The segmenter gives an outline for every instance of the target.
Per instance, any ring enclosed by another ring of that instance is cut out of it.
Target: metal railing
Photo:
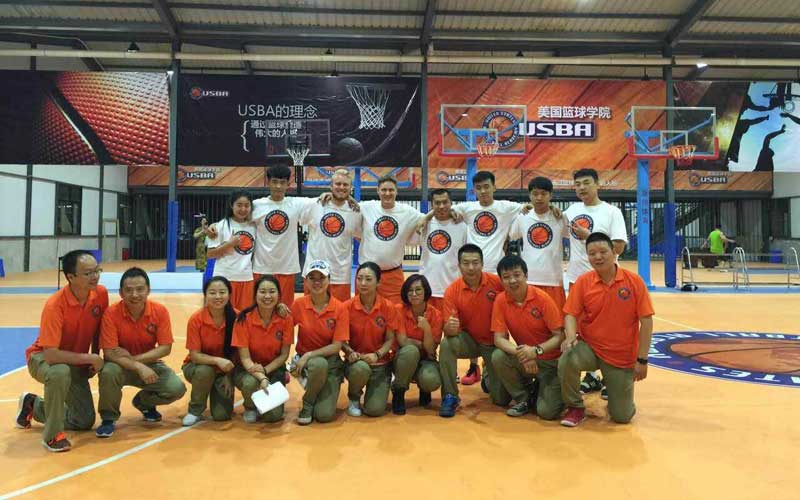
[[[710,285],[732,285],[735,290],[741,287],[748,289],[753,285],[767,285],[786,284],[787,288],[794,286],[800,286],[800,262],[796,249],[790,247],[787,252],[780,254],[753,253],[749,254],[741,247],[736,247],[730,254],[693,253],[688,247],[684,247],[682,253],[681,282],[682,286],[703,284]],[[707,280],[699,281],[695,271],[699,269],[717,269],[721,272],[726,273],[730,271],[730,280]],[[756,275],[765,276],[775,275],[785,276],[785,280],[778,281],[761,278],[753,280]],[[730,262],[730,268],[726,268],[726,262]]]

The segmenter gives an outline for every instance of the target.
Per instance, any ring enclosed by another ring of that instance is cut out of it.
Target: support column
[[[428,117],[427,109],[428,101],[428,45],[422,46],[423,60],[421,71],[420,87],[421,93],[421,122],[420,126],[421,134],[420,144],[421,166],[421,200],[420,209],[422,213],[427,213],[429,209],[428,164],[428,125],[427,121]]]
[[[474,192],[472,177],[477,173],[478,169],[478,157],[469,157],[466,161],[466,201],[475,201],[477,198]]]
[[[167,217],[167,251],[166,272],[176,272],[179,208],[177,197],[177,170],[178,165],[177,152],[177,138],[178,108],[180,73],[180,61],[174,58],[170,68],[172,74],[168,78],[169,100],[169,179]],[[180,43],[173,43],[173,52],[180,51]]]
[[[646,285],[651,290],[655,288],[651,282],[650,263],[650,234],[651,218],[650,199],[649,176],[649,161],[645,159],[637,159],[637,249],[638,273]]]
[[[32,210],[32,193],[33,165],[29,156],[26,173],[26,203],[25,208],[24,231],[23,272],[30,272],[31,232]],[[37,67],[37,62],[36,57],[30,57],[29,64],[30,71],[36,71]],[[37,49],[37,44],[32,42],[30,45],[31,49]]]
[[[675,288],[677,284],[676,270],[677,250],[676,221],[676,209],[674,183],[674,160],[667,159],[664,177],[665,202],[664,207],[664,272],[665,284],[667,288]],[[664,66],[663,72],[666,88],[666,106],[674,107],[674,94],[672,72],[672,66]],[[674,113],[667,111],[667,130],[674,130]],[[671,51],[665,52],[665,56],[672,57]]]

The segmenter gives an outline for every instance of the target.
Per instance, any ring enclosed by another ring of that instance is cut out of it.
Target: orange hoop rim
[[[690,165],[693,161],[697,145],[675,145],[668,148],[669,155],[675,160],[678,165],[683,166]]]
[[[479,157],[491,157],[495,155],[499,149],[499,142],[484,142],[477,144],[477,149]]]

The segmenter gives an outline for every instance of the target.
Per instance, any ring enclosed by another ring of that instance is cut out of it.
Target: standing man
[[[119,418],[123,387],[128,384],[142,389],[133,397],[133,406],[140,411],[147,422],[159,422],[162,417],[155,406],[169,404],[181,398],[186,393],[186,387],[177,375],[161,360],[170,354],[173,341],[169,312],[162,304],[148,300],[150,289],[149,277],[144,270],[134,267],[125,271],[120,280],[120,295],[122,300],[108,308],[103,317],[100,345],[103,350],[106,362],[99,376],[99,401],[98,408],[102,421],[95,432],[98,438],[107,438],[113,435],[116,422]]]
[[[391,176],[383,176],[378,181],[378,192],[380,199],[361,202],[360,207],[363,218],[362,238],[359,253],[359,262],[375,262],[381,268],[381,278],[377,293],[396,304],[401,304],[401,289],[404,282],[404,275],[402,267],[405,251],[405,246],[413,236],[418,223],[424,216],[411,206],[397,203],[397,180]]]
[[[452,202],[449,191],[445,189],[434,189],[431,193],[431,202],[433,206],[433,218],[427,224],[421,235],[421,249],[420,274],[426,277],[430,285],[431,291],[431,297],[428,303],[442,312],[444,303],[444,293],[448,286],[457,280],[460,276],[458,261],[458,250],[466,243],[467,235],[467,226],[462,222],[456,223],[451,217]]]
[[[41,314],[39,335],[35,341],[26,351],[27,367],[32,377],[44,385],[44,398],[27,392],[21,395],[15,424],[19,428],[30,429],[32,419],[45,424],[42,436],[42,444],[49,452],[65,452],[71,448],[71,444],[63,432],[65,428],[71,430],[89,430],[94,424],[96,415],[88,380],[103,369],[103,360],[97,353],[97,342],[102,316],[108,306],[108,293],[105,287],[98,285],[101,270],[92,254],[85,250],[73,250],[62,257],[62,269],[68,284],[48,299]]]
[[[492,317],[492,327],[496,349],[492,356],[492,365],[503,386],[517,403],[505,412],[512,417],[521,417],[533,409],[542,419],[551,420],[558,418],[561,414],[563,407],[558,371],[559,348],[564,339],[562,310],[547,293],[528,283],[528,269],[524,260],[517,255],[509,255],[500,260],[498,267],[504,290],[494,302]],[[538,391],[534,385],[534,376],[538,384]],[[516,345],[508,339],[509,332]]]
[[[323,204],[317,203],[309,204],[301,216],[300,225],[308,225],[308,242],[305,263],[302,273],[306,278],[311,263],[320,260],[328,262],[331,268],[329,294],[343,302],[350,301],[353,248],[353,238],[361,236],[362,217],[349,202],[352,182],[348,169],[336,169],[331,179],[331,194],[330,203]]]
[[[503,289],[499,278],[495,275],[483,271],[483,253],[479,247],[468,243],[459,249],[458,255],[461,277],[448,287],[445,293],[445,302],[443,336],[440,348],[440,371],[442,382],[442,403],[439,414],[443,417],[452,417],[460,403],[456,382],[457,368],[457,359],[482,357],[486,368],[488,391],[493,403],[502,406],[508,405],[511,398],[495,375],[490,360],[495,349],[494,338],[491,328],[491,315],[495,298]]]
[[[553,185],[549,179],[544,177],[536,177],[529,182],[528,188],[533,209],[526,214],[519,214],[513,222],[509,238],[513,240],[523,239],[521,256],[527,267],[527,282],[547,293],[561,310],[566,302],[563,280],[563,247],[562,238],[567,236],[567,225],[562,217],[556,217],[550,207]]]
[[[618,266],[611,237],[603,233],[593,233],[586,239],[586,248],[593,271],[579,277],[571,290],[564,309],[566,338],[561,347],[562,354],[558,367],[563,399],[569,409],[560,424],[571,427],[579,425],[585,418],[585,410],[579,387],[581,371],[601,370],[608,391],[608,409],[611,420],[618,423],[628,423],[636,412],[634,401],[634,382],[643,380],[647,377],[648,357],[652,335],[654,310],[645,284],[639,276]]]

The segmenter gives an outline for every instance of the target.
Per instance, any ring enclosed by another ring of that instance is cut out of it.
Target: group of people
[[[553,183],[541,176],[529,183],[530,204],[494,199],[495,183],[491,172],[478,172],[473,179],[477,201],[453,205],[447,189],[431,191],[432,212],[425,214],[397,201],[397,180],[387,176],[378,181],[379,200],[358,203],[350,197],[351,181],[348,170],[335,170],[329,192],[316,199],[286,197],[291,170],[281,165],[268,169],[269,197],[253,200],[247,192],[234,192],[227,217],[208,228],[208,257],[217,259],[213,277],[203,285],[204,305],[188,320],[183,374],[192,387],[183,426],[198,423],[208,406],[213,420],[232,419],[235,388],[243,394],[245,422],[275,422],[285,418],[283,405],[260,416],[251,396],[272,383],[288,383],[290,372],[304,388],[297,422],[301,425],[334,420],[341,386],[347,380],[348,416],[383,416],[391,393],[391,412],[406,414],[406,394],[413,383],[419,387],[419,406],[431,406],[434,392],[441,388],[440,417],[454,417],[460,403],[456,360],[470,358],[472,375],[478,374],[477,358],[483,358],[482,389],[513,418],[535,412],[539,417],[575,427],[586,418],[582,394],[602,387],[612,421],[626,423],[634,416],[633,384],[646,377],[653,309],[642,278],[616,265],[628,239],[620,210],[598,199],[597,172],[586,168],[573,174],[579,201],[562,213],[550,205]],[[63,257],[63,270],[69,283],[49,299],[43,310],[39,336],[27,352],[29,373],[44,386],[44,398],[28,393],[21,395],[16,426],[29,429],[32,420],[44,423],[43,445],[53,452],[71,448],[63,429],[90,429],[96,420],[88,379],[97,373],[100,387],[98,437],[109,438],[116,430],[123,385],[140,387],[132,403],[148,422],[162,419],[157,407],[181,399],[187,387],[161,360],[170,354],[173,341],[167,308],[149,299],[149,277],[141,268],[127,269],[119,282],[121,301],[109,307],[107,290],[97,282],[101,271],[90,252],[73,251]],[[420,271],[405,278],[402,266],[406,244],[422,246]],[[569,297],[564,292],[562,267],[563,237],[570,238]],[[300,270],[296,227],[307,226],[309,233],[306,261]],[[353,238],[360,240],[354,293],[351,297]],[[304,278],[304,295],[295,299],[294,284],[298,271]],[[521,253],[507,253],[507,240],[522,238]]]

